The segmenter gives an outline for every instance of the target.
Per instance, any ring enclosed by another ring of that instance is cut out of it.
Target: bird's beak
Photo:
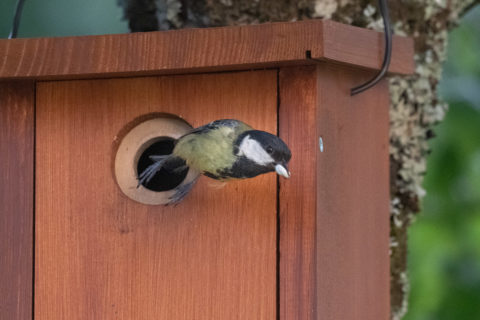
[[[276,173],[286,178],[289,178],[290,176],[290,172],[288,171],[288,167],[286,165],[278,164],[275,167],[275,169]]]

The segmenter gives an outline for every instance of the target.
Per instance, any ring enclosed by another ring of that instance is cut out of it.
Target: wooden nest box
[[[383,56],[383,34],[329,21],[310,21],[234,27],[80,37],[0,40],[0,319],[80,319],[268,319],[389,319],[389,94],[386,80],[364,93],[351,97],[349,89],[368,80],[381,64]],[[220,188],[203,176],[188,197],[177,206],[150,205],[169,189],[132,191],[128,173],[121,187],[119,173],[133,171],[143,151],[158,137],[168,139],[183,130],[223,118],[240,119],[255,128],[277,134],[292,148],[291,179],[278,179],[274,173],[234,182]],[[413,43],[408,39],[395,36],[390,73],[413,73]],[[114,164],[122,142],[133,129],[138,131],[133,138],[119,169]],[[170,123],[141,130],[137,127],[150,120]]]

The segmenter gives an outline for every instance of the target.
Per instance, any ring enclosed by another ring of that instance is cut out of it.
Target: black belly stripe
[[[274,169],[269,167],[259,165],[256,163],[244,157],[240,157],[234,164],[231,168],[220,170],[216,174],[206,173],[204,174],[210,177],[216,179],[222,179],[235,178],[240,179],[247,178],[251,178],[261,174],[269,172],[274,171]]]
[[[215,175],[208,172],[204,172],[203,174],[208,177],[214,179],[219,180],[223,179],[219,176]]]

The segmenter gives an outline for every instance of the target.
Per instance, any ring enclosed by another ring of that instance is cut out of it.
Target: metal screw
[[[319,137],[319,144],[320,152],[324,152],[324,145],[322,137]]]

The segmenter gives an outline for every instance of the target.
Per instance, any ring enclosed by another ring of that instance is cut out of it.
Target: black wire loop
[[[387,0],[379,0],[379,4],[380,12],[382,16],[384,24],[385,44],[385,48],[383,61],[382,66],[380,70],[374,78],[363,84],[359,86],[355,87],[351,89],[351,94],[352,96],[362,92],[374,86],[384,77],[388,70],[389,64],[390,66],[392,47],[392,32],[390,24],[390,20],[388,8]]]
[[[12,28],[10,33],[8,37],[8,39],[12,39],[17,37],[23,8],[25,0],[18,0],[12,25]]]

